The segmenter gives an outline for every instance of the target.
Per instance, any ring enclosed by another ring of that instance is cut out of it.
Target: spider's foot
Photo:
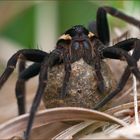
[[[99,82],[98,85],[98,90],[102,93],[104,93],[106,91],[106,87],[103,81],[101,82]]]
[[[100,101],[95,105],[93,109],[96,110],[98,110],[103,107],[106,103],[106,98],[104,98],[104,99]]]

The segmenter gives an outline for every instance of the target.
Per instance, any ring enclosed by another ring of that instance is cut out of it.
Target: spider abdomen
[[[112,74],[109,68],[105,62],[101,62],[102,67],[102,71],[105,81],[106,90],[104,94],[100,93],[97,87],[97,81],[95,76],[95,72],[94,68],[89,65],[82,59],[71,64],[72,69],[70,78],[67,89],[67,96],[63,99],[60,98],[60,94],[63,81],[65,72],[64,69],[64,64],[56,66],[49,70],[48,79],[48,83],[45,94],[43,98],[46,108],[59,107],[67,106],[80,107],[90,108],[92,109],[96,103],[100,100],[115,87],[115,80],[113,79],[111,74]]]

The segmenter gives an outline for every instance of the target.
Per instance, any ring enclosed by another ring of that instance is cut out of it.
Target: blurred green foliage
[[[23,12],[19,14],[14,18],[1,30],[0,35],[10,39],[22,45],[23,47],[28,48],[32,48],[34,47],[35,33],[35,6],[33,6],[27,9]]]
[[[133,0],[134,7],[135,7],[139,9],[140,7],[140,0]]]
[[[61,33],[63,32],[70,27],[72,27],[74,25],[80,24],[86,26],[87,26],[87,23],[91,22],[94,18],[95,20],[96,14],[97,8],[99,5],[95,3],[96,4],[93,4],[87,1],[80,1],[82,2],[76,1],[60,1],[58,4],[59,17],[58,21],[59,19],[59,32]]]
[[[96,19],[96,12],[99,6],[107,5],[112,6],[122,10],[127,2],[126,0],[58,0],[56,1],[57,5],[58,13],[57,12],[58,18],[58,33],[56,34],[60,34],[70,27],[77,24],[81,24],[87,27],[88,23]],[[0,34],[0,35],[11,39],[22,45],[23,47],[28,48],[32,48],[37,47],[34,45],[35,39],[35,29],[35,24],[36,20],[35,18],[37,4],[25,10],[10,21],[3,29]],[[109,23],[112,25],[117,26],[124,26],[124,25],[123,21],[122,23],[117,19],[114,18],[108,15],[109,19]],[[140,4],[140,0],[133,0],[133,2],[134,6],[139,8]]]

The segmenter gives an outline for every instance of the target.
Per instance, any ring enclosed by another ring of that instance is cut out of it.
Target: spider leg
[[[129,68],[133,73],[136,77],[136,78],[140,80],[140,73],[138,69],[137,64],[134,58],[131,56],[125,51],[119,48],[111,47],[107,47],[109,48],[105,48],[103,51],[103,56],[107,58],[109,58],[113,58],[112,55],[111,56],[111,57],[110,56],[110,54],[114,54],[116,55],[117,54],[120,58],[118,59],[122,60],[126,60],[128,64]]]
[[[102,93],[104,93],[105,89],[105,86],[104,79],[101,72],[101,63],[99,62],[101,62],[99,54],[97,50],[98,49],[94,49],[96,56],[94,59],[96,60],[94,60],[95,62],[94,66],[95,70],[96,76],[98,83],[97,83],[99,91]]]
[[[18,107],[18,111],[19,115],[26,113],[25,112],[25,82],[31,78],[35,76],[39,73],[41,65],[40,63],[33,63],[33,64],[26,69],[25,69],[21,71],[20,72],[18,79],[16,83],[16,90],[15,88],[16,92],[16,95]]]
[[[104,79],[102,75],[101,70],[100,62],[98,63],[99,62],[95,63],[95,70],[96,76],[98,83],[97,83],[99,91],[102,93],[104,93],[105,89]]]
[[[118,10],[112,7],[107,6],[104,6],[99,8],[101,11],[104,10],[111,15],[116,17],[129,23],[135,25],[133,26],[137,26],[139,29],[140,25],[140,20],[138,20],[133,17],[129,16]]]
[[[103,106],[115,96],[123,89],[131,73],[131,71],[129,67],[130,66],[127,66],[121,77],[121,78],[115,90],[113,91],[102,100],[97,104],[95,105],[94,109],[96,109],[96,110],[102,107]],[[120,48],[124,49],[122,48],[124,48],[127,50],[128,51],[132,49],[133,48],[135,48],[133,52],[132,56],[136,61],[137,62],[139,60],[140,56],[140,48],[139,46],[140,42],[139,40],[134,44],[135,39],[134,38],[132,42],[131,38],[128,42],[125,41],[124,40],[122,44],[121,44]],[[125,47],[125,43],[124,42],[126,42],[126,45],[130,44],[131,45],[127,48],[126,46],[126,49]],[[112,55],[113,57],[112,53],[109,57],[113,58]],[[118,44],[120,44],[119,42],[117,45],[117,48],[118,46],[119,48]],[[133,41],[133,46],[132,44]],[[119,54],[118,57],[119,59]],[[117,58],[116,56],[115,59]],[[114,46],[116,47],[116,45]]]
[[[91,59],[90,62],[95,62],[92,64],[93,63],[89,64],[91,63],[88,64],[94,67],[97,81],[98,82],[97,85],[98,88],[101,93],[104,93],[106,88],[105,85],[104,79],[101,71],[101,59],[102,59],[100,55],[100,50],[101,50],[103,49],[105,45],[103,45],[103,43],[95,38],[91,43],[91,52],[92,52],[94,57],[90,56],[92,57],[92,61]],[[89,56],[89,52],[85,55]]]
[[[140,25],[140,20],[138,20],[132,17],[127,15],[120,11],[112,7],[106,6],[102,6],[104,7],[99,7],[97,12],[96,21],[96,22],[94,21],[89,24],[89,28],[94,34],[94,30],[96,35],[97,33],[98,38],[100,39],[103,44],[108,45],[110,40],[109,27],[108,25],[107,14],[108,13],[113,16],[125,21],[138,27],[139,29]]]
[[[99,39],[104,45],[108,45],[110,40],[109,28],[107,19],[107,15],[106,11],[102,8],[99,8],[97,12],[96,21],[96,22],[94,21],[89,24],[89,30],[90,30],[94,33],[95,31],[95,35],[97,35]],[[98,80],[97,79],[98,83],[98,88],[101,92],[102,94],[105,90],[105,86],[103,77],[100,71],[101,67],[100,65],[100,61],[97,60],[97,64],[96,62],[95,65],[96,76]],[[99,58],[98,56],[97,58]],[[97,53],[96,54],[97,56]]]
[[[18,68],[19,66],[18,71],[18,80],[20,76],[20,75],[25,69],[25,67],[26,63],[24,59],[20,59],[19,61],[19,65]],[[17,89],[18,88],[20,87],[22,89],[21,92],[21,93],[25,93],[25,81],[21,81],[23,82],[19,82],[19,84],[16,84]],[[25,102],[25,96],[22,97],[22,102]],[[18,103],[18,99],[17,94],[16,95],[17,101],[17,105]],[[16,91],[16,88],[15,89],[15,93],[17,93]],[[24,111],[25,112],[21,114],[23,114],[26,112]],[[16,83],[17,83],[17,82],[16,81]],[[19,96],[19,98],[20,98],[20,97]],[[19,111],[18,110],[18,112],[19,112]],[[23,112],[23,111],[22,110],[22,112]],[[20,113],[19,114],[20,116]]]
[[[132,50],[133,49],[138,50],[139,53],[140,49],[139,51],[140,46],[139,48],[140,40],[136,38],[131,38],[126,40],[125,40],[118,43],[112,46],[112,47],[117,48],[123,49],[124,50],[128,52]],[[117,59],[120,59],[120,55],[114,53],[106,52],[105,54],[104,52],[105,58]]]
[[[18,72],[19,74],[23,71],[25,70],[25,64],[26,66],[25,61],[24,59],[20,59],[18,68]]]
[[[107,13],[105,9],[101,7],[99,8],[98,9],[96,18],[96,22],[97,28],[98,38],[100,39],[103,44],[108,45],[110,40],[109,25],[108,27]]]
[[[7,64],[7,66],[5,70],[1,76],[0,79],[0,89],[14,70],[16,66],[17,61],[20,57],[20,59],[24,59],[35,62],[39,62],[39,63],[43,61],[44,57],[48,54],[47,53],[40,50],[30,49],[23,49],[25,50],[21,50],[14,54],[9,60]]]
[[[140,40],[136,38],[130,38],[128,39],[127,39],[118,43],[111,47],[113,47],[120,48],[128,52],[132,50],[133,49],[139,49],[140,47],[139,48]]]
[[[123,89],[131,73],[131,70],[130,72],[128,65],[127,67],[122,75],[120,80],[118,84],[117,85],[116,89],[114,90],[102,100],[97,103],[94,107],[95,110],[97,110],[101,108],[102,107],[107,103],[115,96]]]
[[[67,92],[66,91],[68,84],[71,72],[71,67],[70,62],[66,62],[68,61],[64,62],[65,64],[65,74],[63,83],[62,88],[60,95],[60,98],[64,98],[66,96]],[[65,61],[65,60],[64,59],[64,61]]]
[[[107,18],[107,14],[105,10],[101,7],[102,8],[98,8],[96,19],[96,21],[91,21],[93,22],[89,23],[88,29],[95,34],[104,45],[108,45],[110,40],[109,28]]]
[[[40,103],[42,97],[44,93],[45,88],[47,84],[48,76],[48,68],[53,66],[59,63],[61,59],[60,52],[56,51],[58,50],[56,48],[51,54],[50,52],[49,58],[45,58],[43,63],[42,63],[40,72],[39,77],[39,83],[37,91],[35,96],[33,102],[30,112],[30,114],[27,127],[26,131],[24,136],[25,140],[28,140],[29,138],[30,133],[32,126],[35,115],[35,114]]]

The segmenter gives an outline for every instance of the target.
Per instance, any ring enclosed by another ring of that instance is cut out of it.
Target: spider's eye
[[[79,42],[76,42],[72,45],[75,50],[77,50],[81,47],[80,46]]]

